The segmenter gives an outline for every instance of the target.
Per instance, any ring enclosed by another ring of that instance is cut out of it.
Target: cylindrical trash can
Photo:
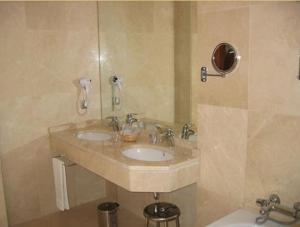
[[[114,202],[106,202],[101,204],[97,207],[98,213],[98,223],[99,227],[116,227],[118,226],[117,219],[117,212],[119,205],[118,203]]]

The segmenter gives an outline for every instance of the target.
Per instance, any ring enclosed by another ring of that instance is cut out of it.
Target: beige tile
[[[239,10],[242,8],[248,7],[250,3],[251,2],[243,1],[202,1],[204,2],[199,2],[199,4],[197,6],[198,12],[201,14],[205,14],[221,12],[235,10]]]
[[[80,227],[84,226],[93,227],[98,227],[97,206],[101,203],[107,201],[112,201],[107,198],[106,199],[93,201],[89,203],[79,206],[73,208],[67,211],[62,212],[58,212],[47,216],[42,217],[38,219],[12,226],[13,227],[42,227],[40,226],[47,227]],[[129,211],[121,207],[118,211],[118,226],[123,227],[143,227],[145,222],[143,218],[138,217]]]
[[[96,199],[100,199],[105,197],[106,193],[105,180],[99,176],[79,166],[77,166],[76,173],[75,172],[76,184],[75,183],[76,191],[76,205],[84,204],[84,203],[92,201]]]
[[[229,11],[226,7],[222,10],[210,11],[205,13],[201,12],[202,4],[206,5],[208,3],[198,3],[198,4],[197,18],[196,21],[198,28],[198,33],[193,35],[192,40],[192,97],[192,115],[193,122],[196,122],[197,116],[197,103],[242,108],[247,108],[248,100],[247,84],[248,80],[249,30],[249,9],[244,7],[235,7],[236,3],[227,3],[226,5],[233,4]],[[226,42],[230,43],[235,47],[242,58],[236,69],[225,78],[219,78],[209,77],[206,83],[200,82],[200,68],[203,66],[207,66],[208,72],[214,74],[215,72],[211,63],[211,59],[212,53],[217,44],[222,42]]]
[[[130,32],[139,33],[149,33],[153,32],[154,28],[154,9],[153,9],[155,2],[100,2],[100,32],[117,32],[126,33]]]
[[[54,189],[50,153],[47,136],[47,129],[51,126],[72,121],[76,122],[88,119],[101,117],[100,109],[98,48],[97,27],[97,8],[95,2],[72,2],[68,3],[62,2],[35,2],[18,3],[0,2],[0,27],[1,31],[0,42],[0,59],[1,77],[6,78],[0,86],[1,94],[0,110],[1,114],[0,121],[1,126],[0,131],[1,136],[0,147],[3,158],[3,178],[7,205],[9,224],[14,224],[42,216],[56,211],[54,196]],[[90,109],[86,114],[78,113],[77,101],[78,90],[73,81],[83,76],[91,77],[93,86],[90,99]]]
[[[22,148],[11,151],[2,157],[3,165],[2,167],[3,171],[4,188],[7,205],[8,216],[9,224],[14,224],[22,222],[30,219],[39,217],[40,213],[39,195],[37,190],[38,186],[37,175],[38,171],[37,166],[37,152],[35,149],[31,149],[36,147],[32,144],[27,146],[27,149]]]
[[[200,152],[200,173],[198,182],[199,192],[198,214],[200,226],[204,226],[203,223],[207,224],[211,221],[242,206],[244,199],[245,171],[246,166],[247,144],[247,111],[242,109],[204,105],[199,105],[199,114],[198,123],[199,135],[198,144]],[[216,207],[220,206],[219,213],[214,211],[210,218],[206,218],[206,215],[212,211],[211,202]]]
[[[286,3],[282,3],[256,4],[251,6],[250,36],[250,43],[251,47],[249,73],[249,109],[256,111],[269,112],[296,115],[300,114],[299,106],[300,104],[300,84],[297,78],[299,75],[299,63],[300,33],[299,29],[300,23],[300,4],[295,2]]]
[[[37,176],[36,181],[38,182],[38,186],[36,190],[38,191],[39,198],[40,210],[41,215],[45,215],[54,212],[58,211],[57,210],[55,202],[54,181],[52,166],[51,152],[49,147],[48,138],[46,135],[45,137],[41,138],[38,143],[34,144],[38,148],[37,151],[37,155],[36,160],[37,164],[36,168]]]
[[[196,227],[197,225],[197,206],[198,208],[197,199],[197,184],[193,184],[188,186],[169,193],[169,201],[179,207],[179,208],[181,212],[180,218],[180,222],[181,226],[186,227]]]
[[[283,204],[290,205],[299,200],[300,194],[299,190],[300,186],[300,178],[299,174],[300,169],[299,162],[300,157],[298,136],[300,128],[300,118],[286,115],[273,115],[257,112],[249,111],[248,150],[246,188],[245,186],[246,196],[245,202],[247,206],[255,206],[255,200],[259,197],[266,197],[270,194],[275,193],[281,197]]]
[[[25,13],[23,5],[23,3],[19,2],[1,2],[0,7],[0,28],[3,32],[3,30],[22,29],[22,31],[25,27]]]
[[[26,28],[32,30],[45,30],[60,31],[71,30],[88,31],[86,30],[94,31],[97,24],[97,3],[95,2],[35,2],[26,2],[24,4],[26,21]],[[89,17],[86,16],[89,15]]]

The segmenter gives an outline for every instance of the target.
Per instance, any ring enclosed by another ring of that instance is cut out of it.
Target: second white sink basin
[[[101,141],[110,140],[112,137],[112,135],[108,133],[99,131],[94,130],[96,131],[81,131],[76,134],[76,137],[80,139],[86,140],[97,141]]]
[[[173,159],[174,157],[173,155],[169,153],[162,149],[146,147],[131,147],[133,148],[128,148],[122,151],[122,154],[127,157],[133,159],[143,161],[167,161]]]

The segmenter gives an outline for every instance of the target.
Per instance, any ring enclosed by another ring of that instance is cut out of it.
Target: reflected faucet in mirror
[[[114,132],[116,132],[120,131],[120,127],[121,129],[120,125],[119,120],[117,116],[110,116],[105,119],[111,120],[111,122],[109,124],[110,127],[112,127]]]
[[[188,140],[190,136],[195,134],[195,131],[190,128],[192,128],[192,124],[191,123],[187,123],[186,125],[185,123],[182,129],[181,136],[182,139]]]
[[[175,134],[173,130],[174,129],[168,128],[167,128],[165,132],[162,133],[161,138],[163,140],[164,140],[168,141],[169,145],[173,147],[174,145],[175,147],[175,139],[174,141]]]

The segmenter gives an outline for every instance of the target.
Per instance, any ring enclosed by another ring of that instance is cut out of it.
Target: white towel
[[[67,209],[68,210],[69,209],[69,205],[67,189],[66,176],[66,172],[65,167],[63,159],[62,161],[59,157],[57,158],[52,158],[53,167],[54,179],[55,184],[56,200],[57,208],[62,211]]]

